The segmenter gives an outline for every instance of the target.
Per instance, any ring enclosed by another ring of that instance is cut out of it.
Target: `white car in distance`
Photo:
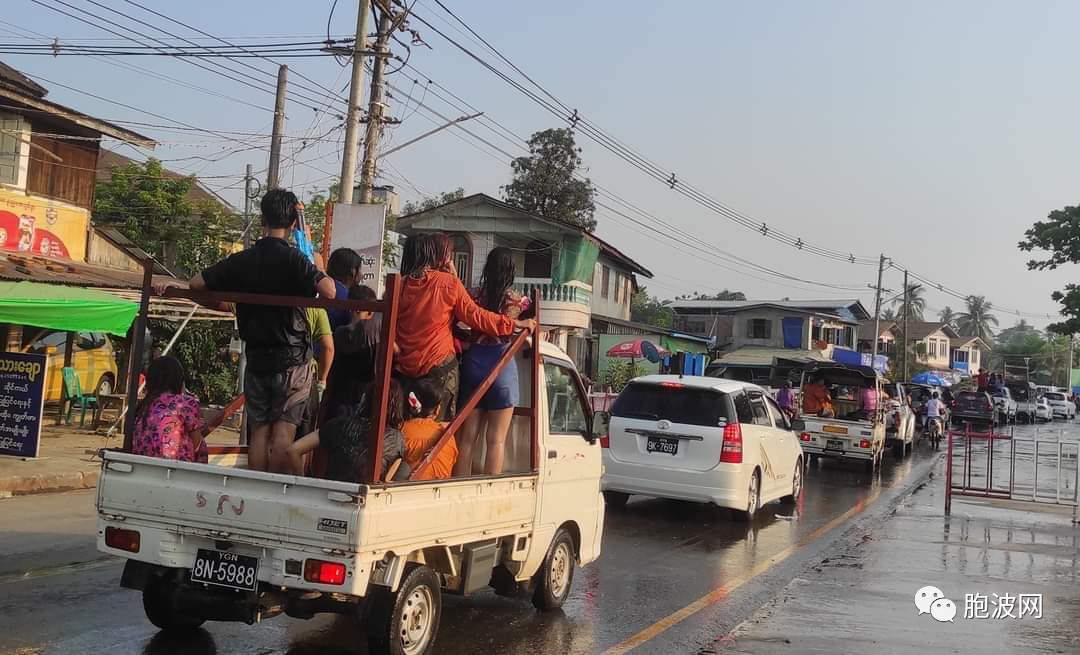
[[[1070,419],[1075,418],[1076,409],[1074,404],[1065,393],[1057,391],[1048,391],[1043,396],[1048,402],[1051,408],[1054,417],[1059,417]]]
[[[779,499],[794,504],[803,490],[804,458],[798,436],[792,432],[788,418],[761,387],[749,383],[709,377],[662,375],[649,375],[632,380],[612,405],[607,436],[601,438],[604,473],[601,484],[608,504],[622,507],[631,494],[715,504],[733,510],[737,517],[750,520],[762,505]]]

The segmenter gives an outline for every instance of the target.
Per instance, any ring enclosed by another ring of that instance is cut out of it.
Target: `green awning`
[[[0,282],[0,323],[11,323],[72,332],[105,332],[120,336],[126,335],[140,308],[136,303],[123,300],[103,292],[77,287],[20,281],[16,282]]]

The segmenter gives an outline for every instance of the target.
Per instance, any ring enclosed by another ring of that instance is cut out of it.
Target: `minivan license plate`
[[[208,584],[239,590],[255,591],[257,584],[258,558],[249,556],[207,549],[198,549],[191,573],[192,582]]]
[[[655,452],[673,455],[677,454],[679,444],[679,440],[675,439],[659,437],[647,437],[647,452]]]

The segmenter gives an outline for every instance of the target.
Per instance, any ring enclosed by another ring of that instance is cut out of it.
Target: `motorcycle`
[[[943,436],[943,428],[942,419],[939,417],[934,417],[932,418],[927,418],[927,435],[934,450],[938,450]]]

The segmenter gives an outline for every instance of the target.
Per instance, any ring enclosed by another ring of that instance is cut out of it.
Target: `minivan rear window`
[[[619,395],[612,408],[612,416],[626,418],[648,420],[667,420],[673,423],[711,427],[719,426],[721,420],[729,421],[727,395],[715,390],[690,387],[673,387],[656,384],[638,382],[629,384]]]

